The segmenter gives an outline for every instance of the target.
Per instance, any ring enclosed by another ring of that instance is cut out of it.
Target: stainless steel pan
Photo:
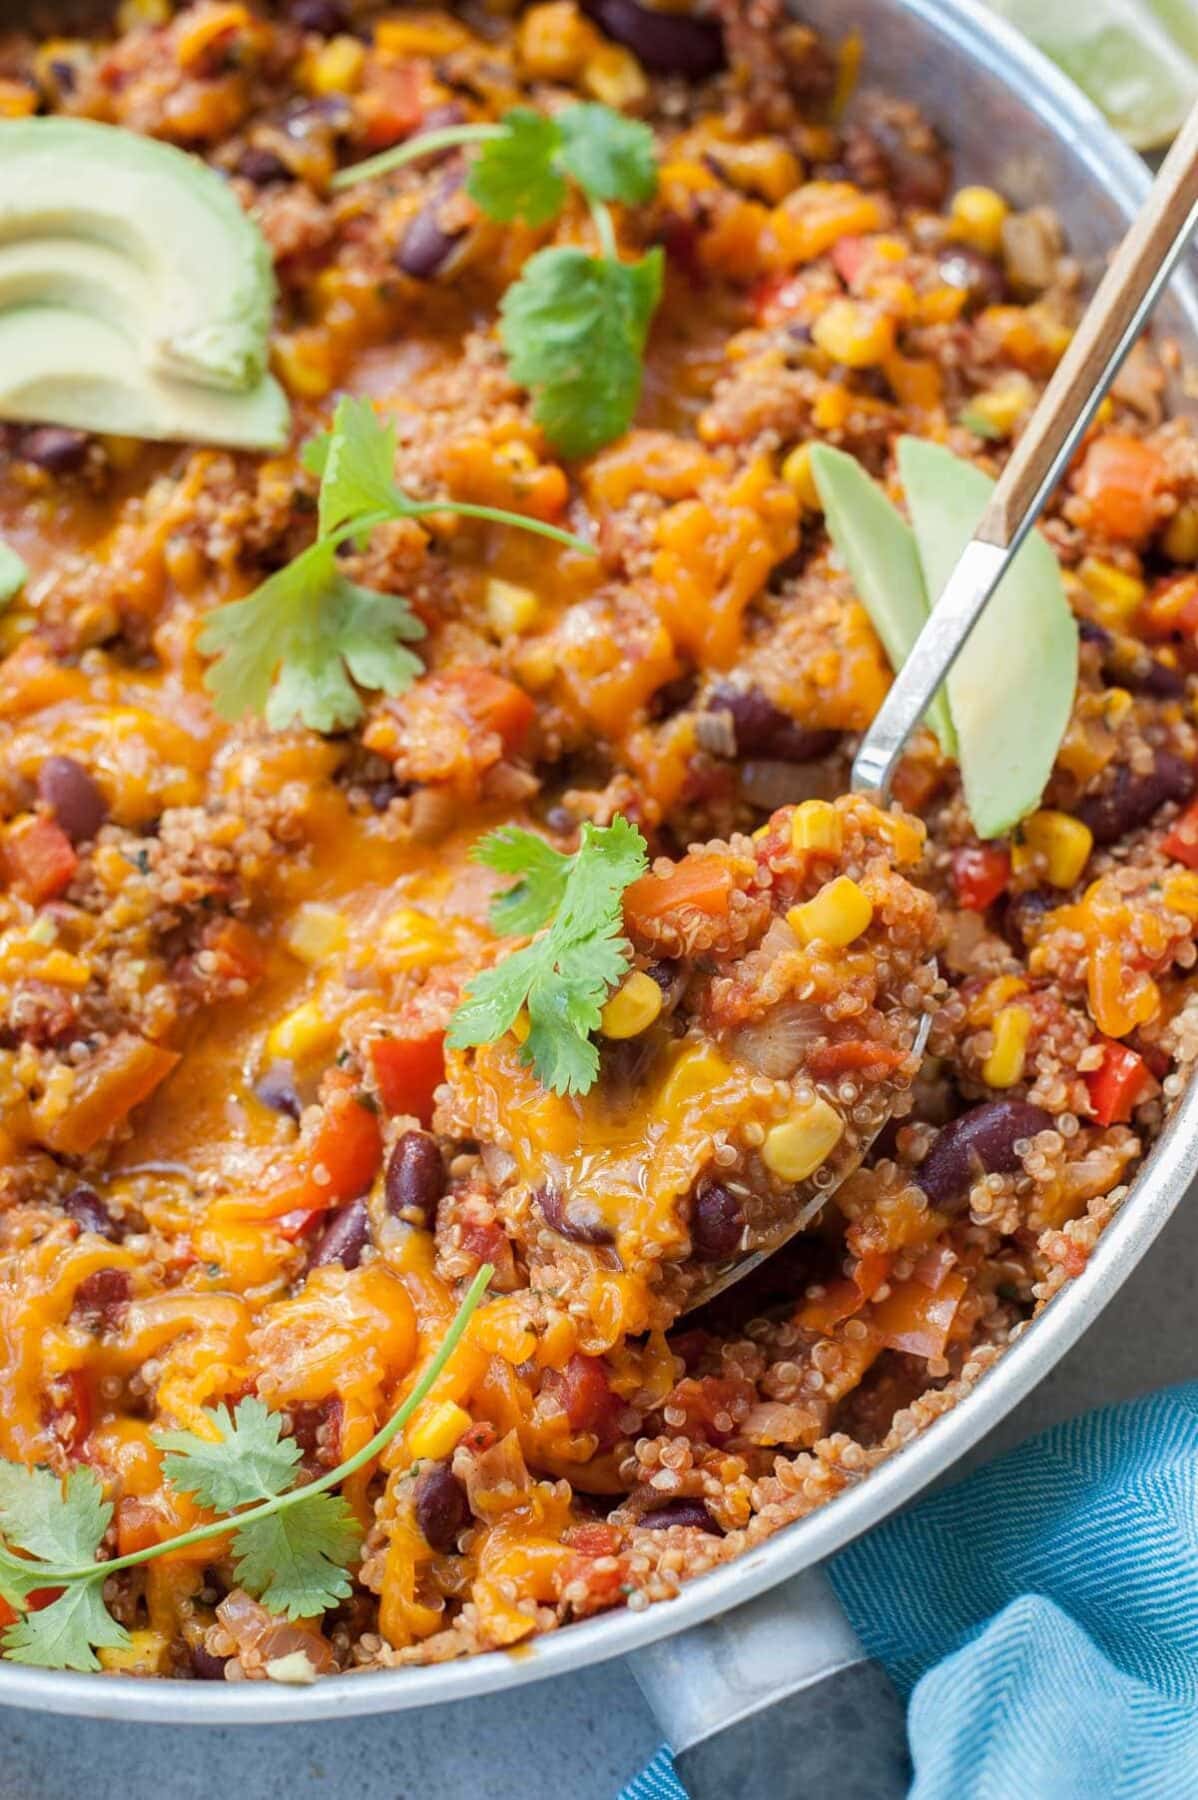
[[[959,1406],[860,1485],[735,1562],[694,1581],[671,1603],[598,1617],[520,1648],[447,1665],[325,1680],[314,1686],[183,1684],[38,1671],[0,1663],[0,1704],[131,1721],[226,1723],[296,1722],[416,1707],[511,1688],[627,1653],[698,1795],[788,1791],[780,1770],[801,1756],[804,1789],[832,1770],[843,1800],[857,1793],[875,1800],[903,1790],[901,1727],[897,1704],[880,1671],[866,1662],[816,1565],[909,1500],[1008,1413],[1075,1342],[1154,1240],[1198,1171],[1198,1084],[1184,1102],[1082,1276],[1065,1289]],[[1147,187],[1146,172],[1081,95],[1020,38],[971,0],[795,0],[795,11],[836,40],[855,27],[864,35],[866,81],[919,103],[953,146],[959,177],[990,181],[1023,205],[1046,201],[1061,214],[1074,253],[1094,267],[1117,237]],[[1161,327],[1177,332],[1190,352],[1198,346],[1198,296],[1180,280],[1162,312]]]

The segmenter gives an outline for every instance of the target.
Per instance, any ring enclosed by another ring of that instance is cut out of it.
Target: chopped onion
[[[787,1079],[796,1072],[813,1043],[826,1035],[827,1023],[819,1007],[809,1002],[785,1001],[775,1007],[760,1020],[737,1031],[733,1037],[730,1046],[735,1056],[769,1079]]]
[[[743,763],[740,772],[742,794],[749,803],[770,813],[781,806],[813,798],[834,798],[841,785],[839,767],[828,762],[803,764],[778,761],[755,760]]]

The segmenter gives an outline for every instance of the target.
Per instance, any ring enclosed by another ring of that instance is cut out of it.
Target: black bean
[[[347,31],[352,23],[346,7],[337,0],[293,0],[288,12],[291,22],[303,30],[326,36],[331,36]]]
[[[130,1302],[132,1295],[132,1284],[128,1271],[111,1268],[101,1268],[86,1276],[75,1291],[71,1312],[92,1329],[110,1330],[114,1327]]]
[[[970,247],[958,245],[941,258],[938,268],[939,277],[948,286],[966,291],[968,308],[973,309],[999,304],[1003,298],[1005,289],[1002,269],[995,260]]]
[[[192,1672],[196,1679],[208,1681],[224,1681],[227,1662],[231,1659],[215,1656],[200,1645],[192,1645],[189,1652]]]
[[[242,152],[236,166],[238,174],[256,186],[263,186],[292,179],[291,172],[279,156],[269,149],[251,146]]]
[[[360,1198],[339,1209],[317,1242],[310,1259],[309,1267],[313,1268],[338,1263],[347,1269],[357,1269],[363,1251],[370,1240],[369,1217],[365,1200]]]
[[[740,1245],[745,1222],[744,1210],[738,1197],[719,1182],[709,1182],[701,1186],[694,1199],[690,1228],[693,1256],[700,1261],[720,1261],[731,1257]]]
[[[698,80],[720,71],[726,60],[722,28],[715,18],[703,18],[678,12],[668,12],[640,4],[640,0],[583,0],[583,10],[609,37],[632,50],[646,69],[656,74],[675,74]]]
[[[573,1242],[591,1245],[605,1245],[614,1242],[613,1233],[601,1216],[594,1202],[584,1197],[573,1197],[567,1202],[555,1186],[542,1186],[534,1196],[546,1222],[552,1229]]]
[[[438,1461],[423,1467],[415,1484],[413,1502],[417,1523],[430,1547],[441,1553],[448,1553],[456,1547],[457,1539],[470,1520],[470,1510],[465,1486],[453,1472],[448,1462]]]
[[[69,95],[75,91],[77,84],[77,74],[74,65],[65,58],[52,58],[49,63],[49,72],[62,95]]]
[[[91,774],[81,763],[68,756],[54,755],[46,759],[39,768],[36,782],[38,795],[68,838],[75,844],[93,839],[109,813],[105,797]]]
[[[63,1201],[63,1209],[67,1216],[79,1224],[81,1230],[89,1231],[110,1241],[119,1241],[121,1234],[119,1227],[100,1196],[91,1187],[81,1186],[71,1191]]]
[[[666,683],[652,694],[648,703],[648,716],[655,722],[669,718],[689,705],[695,694],[697,678],[693,671],[688,671]]]
[[[1185,677],[1176,669],[1144,653],[1136,655],[1126,666],[1119,664],[1110,671],[1119,685],[1134,693],[1158,699],[1179,699],[1186,693]]]
[[[1110,649],[1115,644],[1111,633],[1091,620],[1078,620],[1079,636],[1082,642],[1098,644],[1104,651]]]
[[[1112,844],[1146,823],[1165,802],[1188,800],[1194,791],[1195,777],[1193,766],[1171,752],[1157,751],[1152,770],[1143,774],[1135,774],[1125,765],[1119,766],[1113,787],[1105,793],[1084,799],[1075,809],[1077,818],[1087,825],[1099,846]]]
[[[1061,905],[1062,895],[1042,890],[1031,890],[1010,898],[1005,907],[1002,924],[1004,935],[1017,951],[1025,952],[1035,940],[1036,928],[1046,913]]]
[[[293,1064],[285,1061],[278,1061],[271,1064],[255,1084],[254,1093],[263,1104],[298,1121],[303,1109],[301,1100],[296,1088]]]
[[[402,272],[416,280],[431,280],[443,269],[465,234],[464,228],[444,230],[440,222],[444,206],[461,184],[463,172],[455,170],[440,182],[434,193],[408,225],[395,256],[395,262]]]
[[[638,1522],[642,1529],[662,1530],[675,1526],[685,1526],[697,1528],[709,1533],[722,1536],[722,1528],[715,1522],[703,1501],[682,1498],[672,1501],[654,1511],[643,1516]]]
[[[423,1131],[414,1130],[403,1133],[390,1152],[385,1173],[385,1194],[388,1211],[397,1217],[413,1209],[420,1214],[427,1229],[435,1229],[438,1205],[444,1191],[445,1179],[442,1158],[435,1140]]]
[[[23,459],[33,463],[48,473],[59,475],[79,470],[86,457],[90,438],[86,433],[65,427],[41,426],[25,432],[21,440],[20,453]]]
[[[1013,1173],[1022,1166],[1014,1145],[1054,1126],[1053,1117],[1042,1108],[1013,1098],[979,1104],[940,1130],[923,1164],[916,1170],[913,1178],[934,1206],[943,1211],[957,1208],[966,1200],[970,1187],[985,1173]]]
[[[778,707],[757,687],[738,688],[722,684],[713,691],[707,703],[707,711],[725,711],[732,716],[738,756],[742,758],[760,758],[793,763],[810,762],[828,753],[838,741],[837,733],[805,727]]]

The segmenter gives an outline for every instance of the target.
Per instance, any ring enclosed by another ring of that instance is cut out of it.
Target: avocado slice
[[[28,570],[23,560],[10,546],[0,539],[0,610],[20,592],[28,576]]]
[[[274,447],[287,438],[288,410],[282,391],[266,372],[268,333],[275,288],[268,246],[220,175],[187,152],[119,128],[82,120],[35,118],[0,122],[0,415],[134,435]]]
[[[896,673],[902,666],[928,616],[929,605],[913,532],[884,493],[852,456],[826,445],[813,445],[809,464],[823,505],[826,527]],[[957,745],[943,688],[928,709],[927,720],[946,756],[956,756]]]
[[[1015,558],[947,678],[949,704],[958,741],[958,758],[969,815],[980,838],[994,838],[1007,832],[1039,804],[1071,715],[1077,681],[1078,628],[1068,603],[1057,559],[1046,539],[1034,530]],[[972,464],[962,461],[942,446],[904,435],[898,444],[898,461],[929,596],[935,604],[988,502],[995,484]]]

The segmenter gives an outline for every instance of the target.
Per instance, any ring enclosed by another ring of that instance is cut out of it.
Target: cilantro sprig
[[[532,255],[501,303],[499,332],[512,376],[533,395],[533,415],[552,443],[568,457],[586,455],[623,433],[631,421],[640,394],[643,356],[649,327],[661,297],[665,259],[659,246],[634,262],[620,258],[608,204],[638,205],[652,198],[658,184],[653,137],[648,127],[600,104],[579,103],[550,117],[521,106],[493,125],[464,125],[419,135],[333,177],[336,188],[391,171],[421,157],[456,145],[480,145],[466,178],[466,191],[486,216],[505,224],[519,219],[536,228],[550,224],[562,213],[572,181],[588,200],[599,245],[598,255],[570,246],[551,246]]]
[[[401,694],[422,671],[422,663],[406,646],[426,634],[406,599],[353,584],[341,570],[336,551],[348,541],[361,548],[381,523],[450,512],[527,530],[588,554],[594,551],[585,541],[540,520],[506,510],[445,498],[416,501],[395,484],[396,427],[379,419],[369,401],[344,397],[337,405],[331,431],[311,439],[303,451],[304,465],[321,478],[315,542],[246,597],[220,606],[210,614],[198,638],[199,650],[216,659],[203,678],[219,714],[233,720],[259,712],[275,730],[300,722],[323,733],[355,725],[364,710],[359,689]]]
[[[618,814],[607,828],[584,823],[578,852],[564,856],[532,833],[515,827],[500,828],[481,839],[472,853],[475,860],[519,879],[491,902],[491,923],[499,932],[524,935],[544,933],[474,978],[451,1021],[447,1042],[455,1049],[493,1042],[510,1029],[525,1007],[530,1029],[519,1053],[545,1086],[558,1093],[587,1092],[598,1075],[598,1051],[591,1036],[599,1027],[603,1003],[628,969],[632,952],[622,933],[622,893],[647,867],[646,843],[635,826]]]
[[[296,1486],[301,1450],[293,1438],[283,1437],[281,1419],[254,1397],[204,1411],[213,1436],[168,1430],[152,1434],[165,1454],[162,1473],[169,1485],[223,1515],[210,1523],[118,1558],[96,1561],[114,1512],[93,1469],[80,1466],[61,1480],[49,1470],[0,1460],[0,1596],[21,1615],[0,1638],[7,1659],[40,1667],[92,1671],[99,1667],[96,1649],[128,1647],[130,1635],[105,1607],[102,1586],[111,1575],[197,1543],[230,1536],[237,1581],[271,1611],[294,1619],[313,1617],[351,1595],[348,1567],[359,1551],[361,1530],[344,1497],[331,1491],[379,1455],[425,1399],[459,1342],[493,1275],[492,1266],[482,1265],[424,1373],[390,1419],[355,1454],[315,1481]],[[47,1606],[31,1609],[30,1595],[47,1588],[63,1590]]]

